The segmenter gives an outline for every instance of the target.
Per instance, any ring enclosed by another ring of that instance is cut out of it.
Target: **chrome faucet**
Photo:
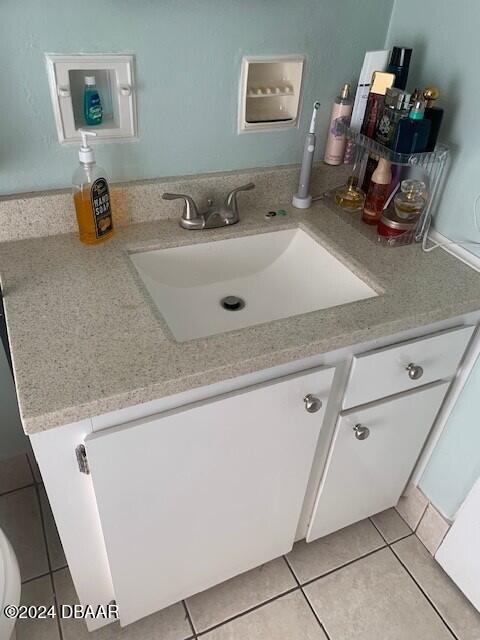
[[[162,198],[166,200],[184,199],[184,206],[182,216],[180,220],[180,225],[186,229],[208,229],[226,226],[234,224],[239,221],[239,215],[237,198],[237,194],[241,191],[251,190],[255,187],[254,183],[248,183],[232,190],[227,196],[222,206],[216,207],[211,199],[207,200],[207,208],[204,212],[199,212],[196,204],[192,197],[184,194],[163,193]]]

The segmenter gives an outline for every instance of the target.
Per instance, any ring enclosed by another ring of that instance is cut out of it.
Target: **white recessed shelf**
[[[301,55],[282,55],[284,56],[243,57],[240,82],[239,105],[239,132],[266,130],[275,130],[293,127],[297,125],[301,98],[303,73],[305,57]]]
[[[106,141],[130,140],[137,137],[137,125],[136,102],[133,67],[134,63],[133,55],[117,54],[74,55],[46,54],[47,69],[53,108],[59,143],[80,142],[79,128],[90,128],[97,133],[97,138]],[[83,106],[84,94],[84,80],[87,75],[94,75],[102,103],[103,113],[102,124],[90,126],[85,123]]]

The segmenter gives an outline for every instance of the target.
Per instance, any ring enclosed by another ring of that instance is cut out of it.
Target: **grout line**
[[[287,557],[284,554],[283,558],[285,561],[287,565],[287,566],[291,573],[295,581],[300,588],[301,586],[301,584],[294,571]]]
[[[2,493],[0,493],[0,497],[7,496],[5,495],[10,495],[18,491],[20,491],[27,488],[35,487],[37,485],[33,482],[19,487],[17,487],[14,489],[9,490]]]
[[[69,568],[68,563],[64,565],[51,570],[52,575],[55,573],[62,571]]]
[[[185,612],[187,618],[193,635],[193,638],[197,639],[196,631],[195,627],[194,627],[190,612],[189,611],[187,605],[186,600],[182,600],[182,602]]]
[[[280,598],[301,589],[297,586],[294,587],[256,605],[219,623],[205,629],[197,633],[197,637],[203,636],[203,635],[212,631],[222,626],[257,610],[275,601]]]
[[[389,544],[382,544],[381,546],[356,558],[330,570],[318,576],[301,583],[301,587],[307,586],[314,582],[353,564],[358,561],[366,558],[376,553],[389,547]]]
[[[35,580],[43,578],[50,575],[50,573],[52,572],[48,571],[47,572],[40,574],[22,581],[21,584],[22,586],[30,583]]]
[[[302,587],[300,590],[306,601],[311,611],[322,630],[325,635],[327,638],[327,640],[331,640],[326,628],[322,622],[321,621],[314,608],[307,595],[304,591]]]
[[[43,539],[46,551],[47,561],[49,569],[49,573],[52,573],[52,568],[47,538],[46,531],[45,520],[45,516],[43,512],[41,499],[40,494],[39,486],[35,484],[35,491],[38,505],[40,513],[41,524],[43,535]]]
[[[320,627],[326,636],[328,640],[330,640],[330,637],[327,631],[316,612],[307,595],[301,585],[295,573],[286,556],[283,556],[286,563],[294,579],[300,587],[300,591],[306,601],[308,606]]]
[[[395,511],[406,525],[407,525],[412,532],[412,533],[416,533],[415,532],[410,525],[402,515],[397,509],[398,508],[394,507],[393,508]],[[423,512],[421,519],[422,519],[424,514]]]
[[[33,578],[27,578],[26,580],[22,580],[22,586],[25,584],[30,584],[28,583],[35,581],[33,580],[38,580],[41,578],[45,578],[50,575],[50,571],[46,571],[45,573],[39,573],[38,576],[33,576]]]
[[[427,502],[427,503],[417,524],[413,532],[416,533],[427,511],[429,504],[429,502]]]
[[[393,541],[389,542],[375,523],[372,517],[367,518],[369,519],[371,523],[378,532],[385,542],[388,547],[414,534],[414,532],[409,528],[410,532]],[[409,526],[409,525],[404,521],[407,526]]]
[[[63,640],[63,633],[61,627],[59,612],[54,580],[53,578],[51,561],[46,532],[45,517],[42,506],[42,501],[40,495],[40,488],[38,484],[34,484],[35,492],[40,513],[41,526],[43,535],[43,539],[45,547],[48,566],[49,568],[49,575],[53,593],[56,612],[57,614],[57,624],[60,640]]]
[[[60,617],[59,606],[55,588],[55,585],[52,572],[49,574],[51,583],[53,596],[54,598],[54,602],[56,613],[57,623],[59,634],[59,636],[60,640],[63,640],[63,633],[61,625],[61,621]]]
[[[44,483],[43,482],[43,480],[38,481],[36,478],[36,475],[34,467],[32,462],[28,453],[26,453],[27,461],[30,468],[31,474],[32,474],[33,482],[35,485]],[[34,458],[33,450],[31,450],[32,455]]]
[[[395,557],[404,569],[423,595],[448,630],[456,640],[460,640],[456,634],[455,634],[438,609],[435,605],[430,598],[427,593],[417,581],[412,573],[396,552],[394,548],[390,547],[391,552],[393,553]],[[411,535],[415,535],[414,533]]]
[[[367,518],[388,546],[390,545],[389,541],[386,538],[381,531],[377,526],[373,520],[372,517]]]

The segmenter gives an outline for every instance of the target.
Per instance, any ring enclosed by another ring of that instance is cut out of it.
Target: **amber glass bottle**
[[[88,135],[97,135],[93,132],[80,130],[83,142],[79,154],[80,165],[73,176],[73,185],[74,201],[79,229],[80,240],[87,244],[99,244],[113,235],[113,223],[109,189],[105,171],[96,164],[93,150],[89,147],[86,139]]]
[[[373,174],[369,189],[365,201],[362,219],[366,224],[377,224],[382,214],[385,203],[389,194],[392,177],[391,167],[391,163],[382,157],[378,163],[378,165]]]

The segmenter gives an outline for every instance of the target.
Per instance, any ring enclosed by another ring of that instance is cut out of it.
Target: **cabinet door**
[[[450,383],[442,382],[427,386],[422,390],[406,393],[389,400],[347,412],[339,418],[306,538],[309,542],[362,519],[396,505],[410,476]]]
[[[333,369],[315,371],[252,388],[123,426],[88,435],[85,442],[121,623],[125,625],[162,608],[288,552],[292,547],[333,374]],[[324,403],[316,412],[307,412],[304,397],[311,393]]]

